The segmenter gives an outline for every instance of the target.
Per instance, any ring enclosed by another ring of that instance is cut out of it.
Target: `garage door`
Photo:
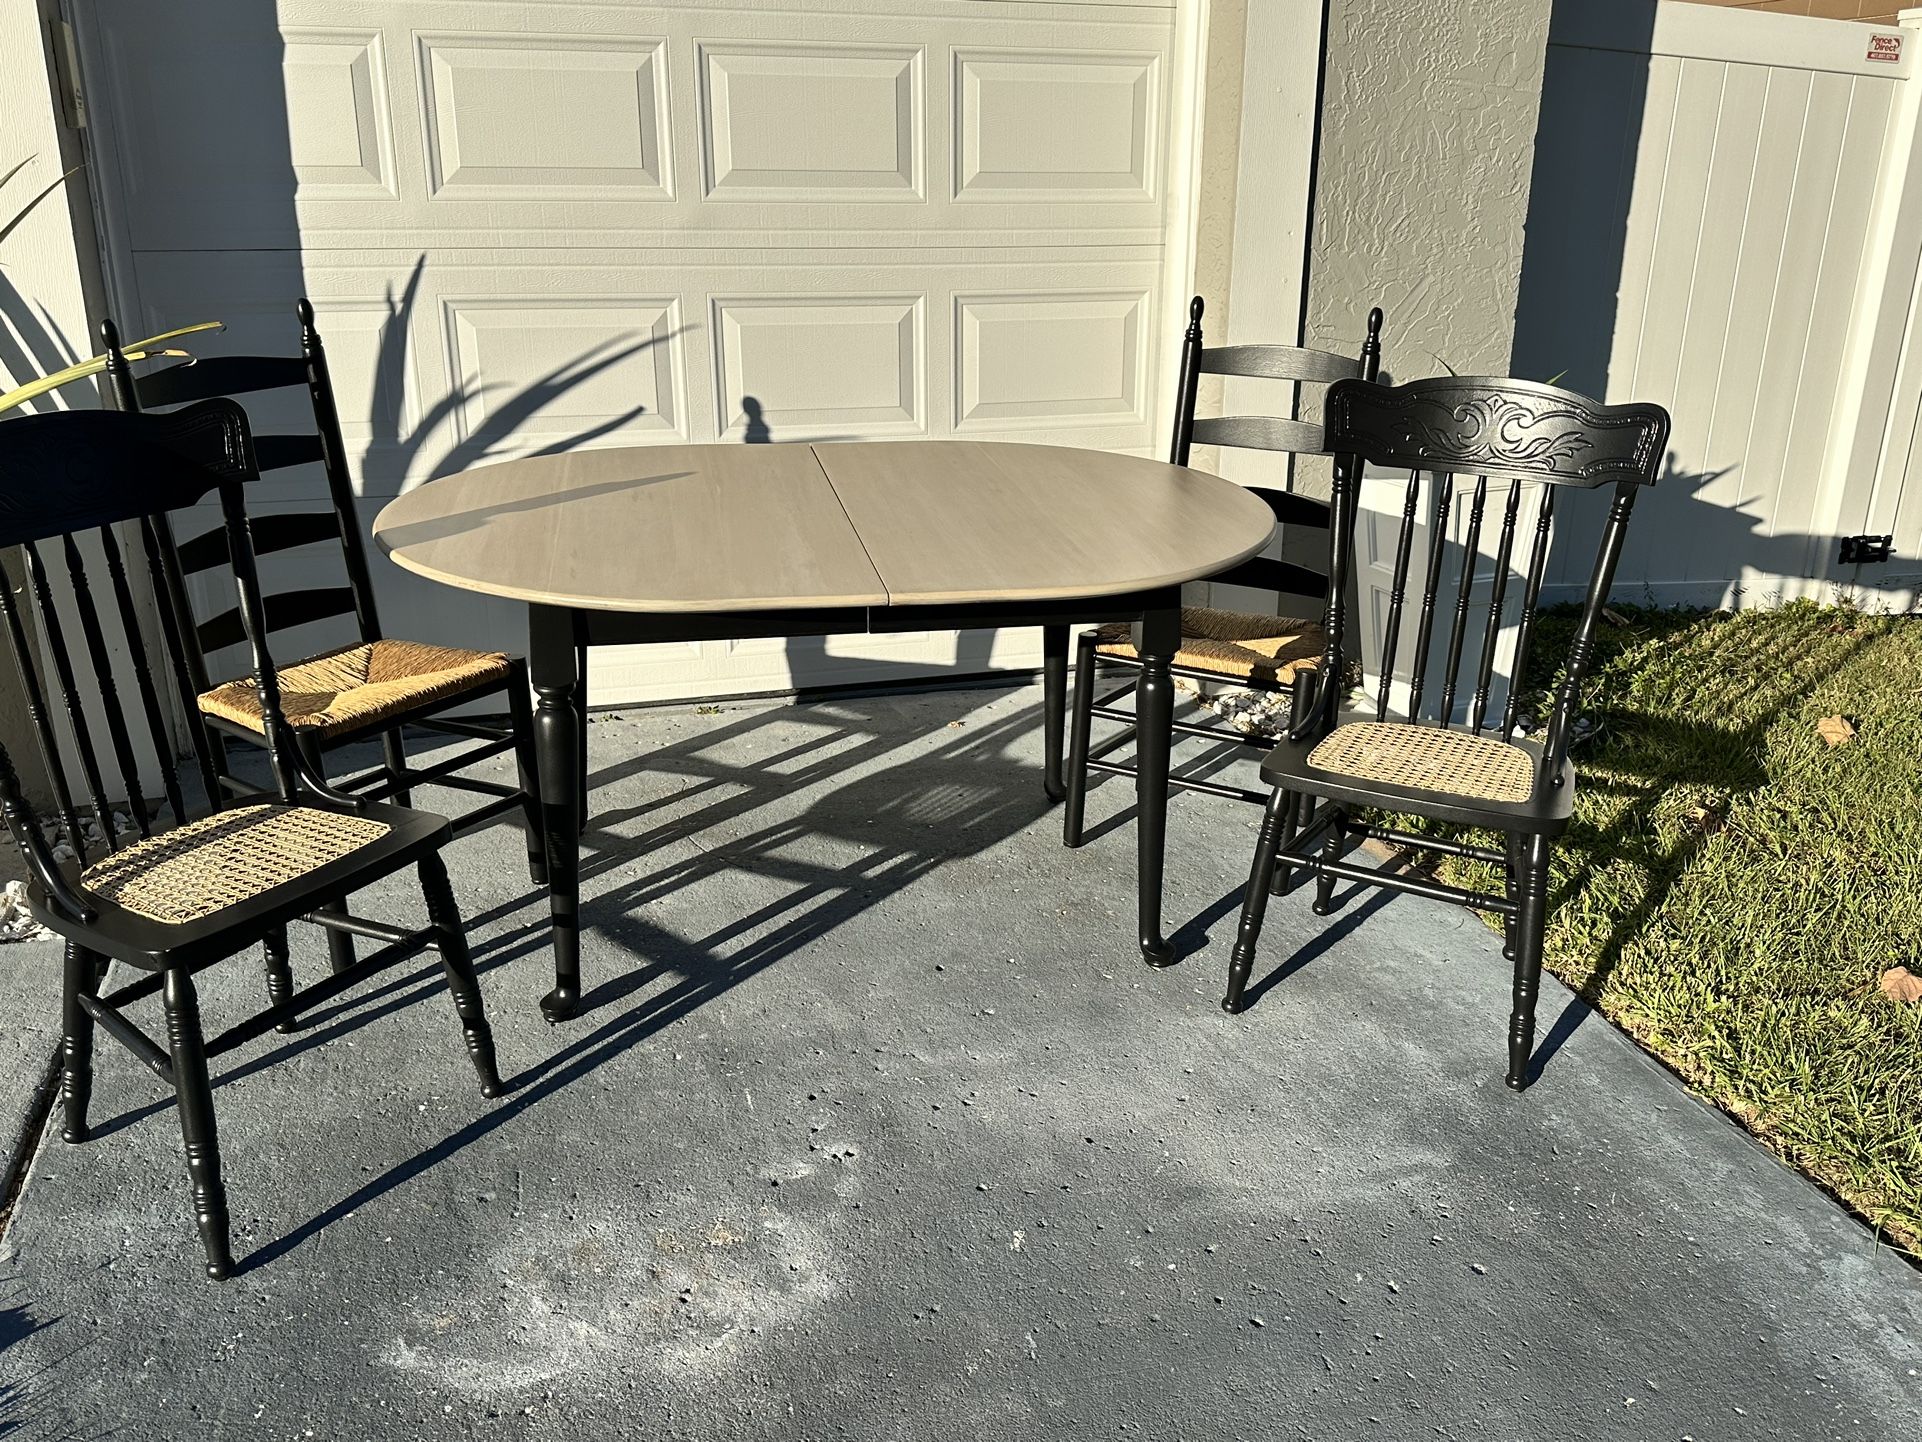
[[[347,435],[363,483],[364,521],[398,491],[489,460],[585,445],[979,437],[1151,451],[1164,315],[1165,130],[1174,3],[1008,3],[1004,0],[811,0],[808,6],[577,4],[554,0],[289,0],[156,5],[147,0],[84,0],[78,10],[98,190],[118,305],[133,330],[219,318],[230,328],[203,351],[291,348],[293,297],[312,297],[332,353]],[[1035,662],[1034,632],[629,648],[599,661],[593,701],[616,702],[961,673]],[[469,644],[524,645],[519,612],[409,577],[379,563],[388,629]],[[269,481],[259,508],[300,508],[321,496],[318,474]],[[325,557],[273,558],[286,582]]]

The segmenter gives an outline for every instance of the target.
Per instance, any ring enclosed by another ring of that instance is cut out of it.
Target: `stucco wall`
[[[1345,352],[1357,349],[1371,303],[1385,308],[1385,367],[1399,379],[1441,372],[1502,374],[1509,366],[1551,0],[1331,0],[1324,105],[1310,261],[1307,344]]]

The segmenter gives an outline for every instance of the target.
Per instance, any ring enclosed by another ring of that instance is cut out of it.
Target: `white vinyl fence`
[[[1908,609],[1922,584],[1922,343],[1915,338],[1915,279],[1922,246],[1922,151],[1916,147],[1918,11],[1899,29],[1643,0],[1579,0],[1558,5],[1548,53],[1517,330],[1515,371],[1616,401],[1659,401],[1674,414],[1667,474],[1638,507],[1616,594],[1666,603],[1741,605],[1850,590]],[[1548,594],[1569,599],[1584,584],[1594,553],[1594,529],[1570,527],[1558,535]],[[1842,564],[1842,537],[1893,533],[1895,558],[1882,564]]]

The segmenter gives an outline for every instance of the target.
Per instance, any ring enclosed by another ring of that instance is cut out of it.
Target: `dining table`
[[[1020,442],[931,441],[659,445],[584,449],[504,461],[436,479],[399,495],[379,512],[372,535],[397,566],[448,586],[525,603],[556,984],[540,1005],[550,1022],[569,1017],[581,1004],[579,848],[586,810],[585,669],[592,646],[1043,626],[1045,784],[1058,800],[1068,627],[1088,623],[1129,622],[1142,664],[1136,698],[1137,941],[1144,960],[1164,966],[1175,958],[1162,928],[1161,905],[1174,699],[1170,665],[1179,643],[1181,588],[1258,554],[1273,537],[1274,513],[1255,493],[1204,472],[1124,454]]]

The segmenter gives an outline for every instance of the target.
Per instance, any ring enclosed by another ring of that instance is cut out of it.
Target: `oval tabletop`
[[[1207,577],[1258,553],[1272,536],[1274,516],[1264,501],[1233,483],[1187,468],[1094,450],[1010,443],[929,442],[667,446],[589,450],[506,462],[430,482],[390,502],[376,518],[373,536],[399,566],[452,586],[543,604],[618,611],[679,613],[1038,600],[1121,595]]]

